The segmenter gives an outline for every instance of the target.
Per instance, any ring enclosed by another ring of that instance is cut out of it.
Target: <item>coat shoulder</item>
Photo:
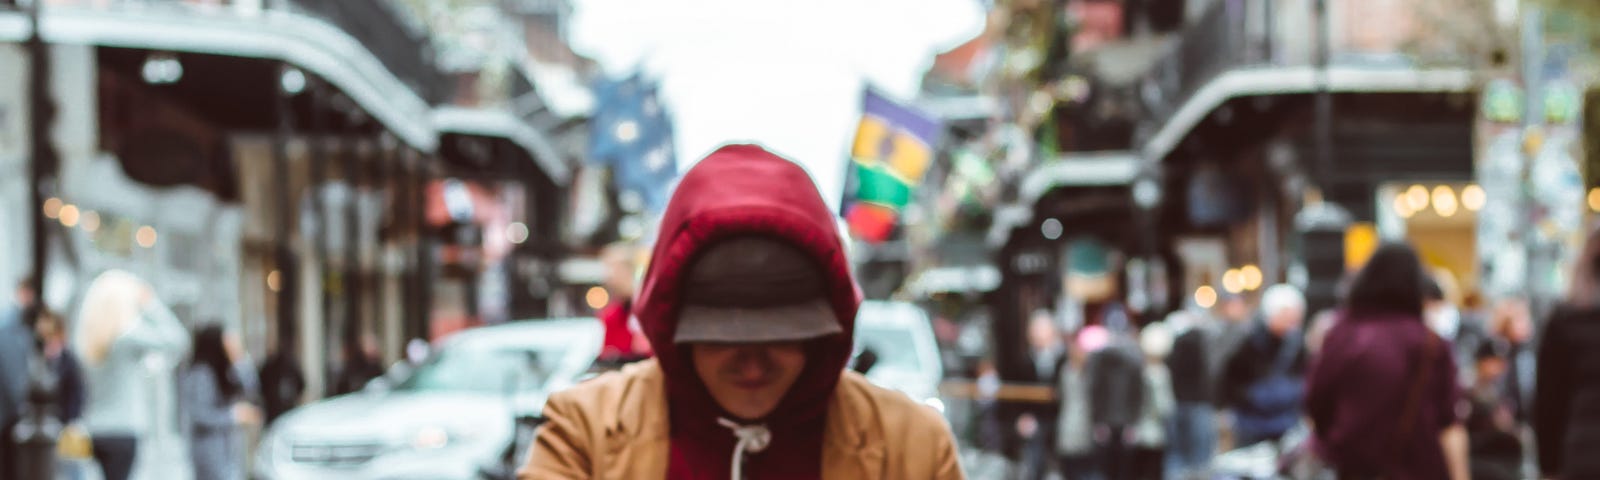
[[[859,374],[847,371],[841,378],[837,391],[846,405],[853,405],[851,415],[861,421],[863,425],[878,425],[886,443],[905,442],[924,443],[933,439],[950,438],[950,431],[946,421],[940,412],[913,399],[904,393],[875,385]]]
[[[551,402],[559,402],[599,413],[615,413],[629,402],[641,400],[645,391],[654,387],[658,393],[662,380],[662,374],[654,360],[645,360],[628,365],[617,371],[608,372],[577,384],[551,395]]]

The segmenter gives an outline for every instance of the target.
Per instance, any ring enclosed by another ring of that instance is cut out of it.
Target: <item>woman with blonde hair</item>
[[[88,394],[82,421],[92,440],[94,457],[100,465],[106,480],[125,480],[131,474],[138,447],[138,439],[149,431],[150,406],[146,404],[148,391],[142,359],[152,353],[178,359],[184,355],[189,345],[187,332],[167,307],[156,298],[151,286],[126,271],[110,270],[97,277],[85,293],[74,341],[76,349],[82,356],[84,377]]]

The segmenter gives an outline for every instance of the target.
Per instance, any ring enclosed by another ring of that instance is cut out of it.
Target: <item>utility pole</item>
[[[1537,233],[1538,227],[1533,214],[1539,210],[1538,200],[1532,194],[1532,173],[1543,138],[1532,138],[1542,135],[1544,78],[1542,69],[1545,61],[1543,35],[1544,11],[1537,5],[1526,3],[1522,4],[1521,46],[1521,75],[1524,87],[1524,106],[1522,138],[1521,187],[1518,192],[1519,230],[1524,250],[1524,283],[1521,289],[1537,312],[1543,304],[1541,299],[1547,292],[1542,291],[1538,273],[1542,269],[1540,240]]]
[[[23,315],[30,325],[42,307],[44,297],[43,282],[47,260],[47,222],[43,210],[47,184],[55,184],[57,156],[53,147],[51,135],[55,114],[51,85],[50,52],[41,35],[41,18],[42,0],[34,0],[29,7],[31,33],[26,45],[30,60],[29,79],[31,160],[29,164],[32,259],[31,287],[35,293],[34,305]],[[53,479],[55,472],[55,445],[61,427],[54,415],[55,380],[46,365],[41,345],[35,340],[28,370],[29,383],[26,413],[11,433],[16,446],[16,472],[20,478],[28,480]]]

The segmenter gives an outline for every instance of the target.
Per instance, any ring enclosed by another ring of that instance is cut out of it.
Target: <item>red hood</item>
[[[753,145],[734,145],[721,148],[690,169],[681,180],[662,218],[660,232],[634,310],[655,352],[667,380],[673,432],[717,430],[715,417],[723,414],[701,384],[688,359],[671,340],[677,325],[682,275],[697,253],[717,241],[733,236],[756,234],[787,240],[815,259],[829,278],[828,295],[844,334],[821,340],[810,346],[807,368],[766,423],[773,429],[775,450],[785,441],[785,430],[804,423],[818,425],[851,352],[854,319],[861,300],[860,291],[852,277],[835,218],[822,199],[809,175],[798,165]],[[732,445],[732,435],[724,433],[727,442],[717,441],[711,443]]]

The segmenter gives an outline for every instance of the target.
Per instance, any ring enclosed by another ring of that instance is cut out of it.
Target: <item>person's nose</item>
[[[735,366],[734,370],[740,379],[758,379],[766,375],[771,370],[771,360],[765,348],[759,347],[746,347],[740,349],[734,358]]]

